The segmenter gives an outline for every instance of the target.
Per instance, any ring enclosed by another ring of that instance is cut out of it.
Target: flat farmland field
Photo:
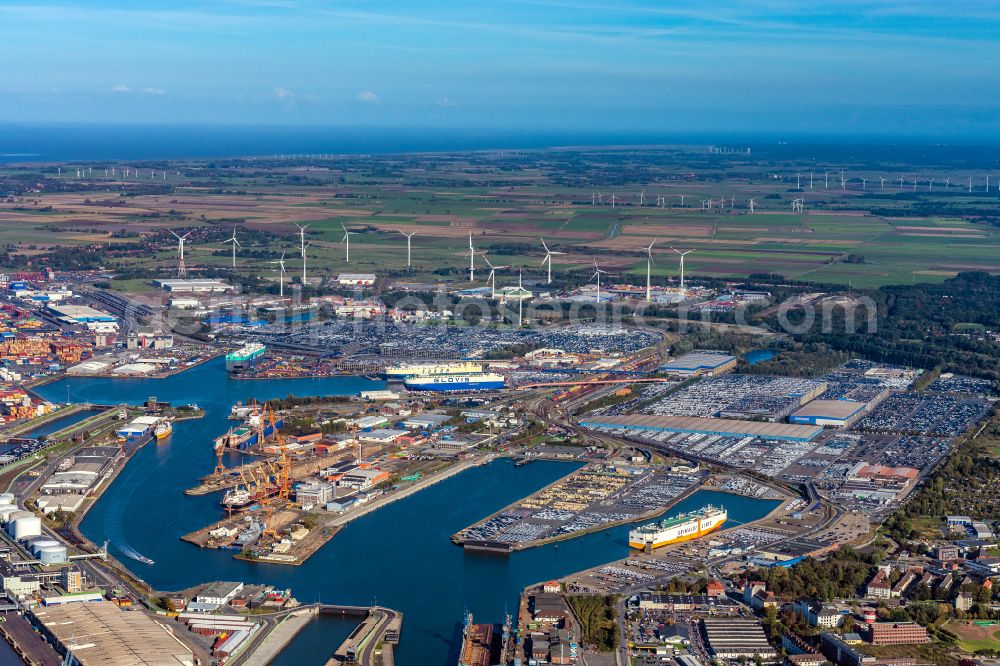
[[[316,280],[348,269],[395,274],[406,269],[406,234],[412,234],[412,277],[457,282],[467,278],[469,240],[494,264],[523,269],[527,279],[541,277],[542,237],[554,252],[553,273],[585,269],[596,259],[605,269],[632,276],[645,274],[645,247],[654,242],[654,275],[663,278],[678,275],[678,260],[671,247],[695,251],[685,259],[688,276],[741,278],[753,273],[776,273],[792,279],[868,287],[897,283],[941,281],[962,271],[1000,272],[1000,227],[984,221],[996,210],[1000,196],[952,187],[923,192],[893,186],[887,175],[886,191],[877,191],[878,171],[867,170],[868,189],[861,189],[861,173],[853,174],[845,187],[822,188],[822,170],[815,175],[816,189],[795,189],[794,170],[747,160],[732,165],[673,148],[665,151],[540,152],[517,155],[464,154],[334,158],[317,165],[237,160],[210,165],[192,162],[165,165],[166,179],[147,181],[97,177],[107,165],[94,166],[92,179],[78,180],[52,165],[5,167],[0,177],[37,178],[43,186],[28,196],[0,199],[0,240],[10,251],[30,253],[61,245],[119,244],[141,237],[156,238],[158,249],[130,259],[133,265],[152,272],[169,273],[176,262],[176,247],[167,229],[193,231],[186,248],[188,268],[228,268],[232,259],[224,240],[235,230],[246,239],[237,254],[237,270],[274,279],[273,261],[284,251],[289,275],[301,274],[297,225],[307,225],[309,275]],[[344,226],[351,231],[349,264],[343,242]],[[803,211],[793,211],[792,201],[802,198]],[[964,182],[964,173],[952,173],[952,182]]]

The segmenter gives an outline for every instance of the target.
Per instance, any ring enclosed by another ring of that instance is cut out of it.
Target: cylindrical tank
[[[38,554],[43,548],[62,545],[58,541],[44,536],[29,539],[30,543],[29,548],[37,557]]]
[[[37,516],[31,515],[18,517],[12,521],[13,527],[13,532],[12,536],[17,540],[21,540],[33,536],[37,536],[41,534],[41,521]]]
[[[18,512],[20,510],[16,507],[12,506],[2,506],[0,509],[0,523],[6,524],[11,514]]]
[[[67,550],[64,546],[58,545],[42,547],[39,551],[38,556],[39,561],[44,565],[65,563],[67,560]]]
[[[7,504],[14,504],[16,499],[14,493],[5,492],[0,494],[0,504],[6,503]]]
[[[19,518],[29,517],[35,515],[28,511],[17,510],[11,513],[7,516],[7,531],[9,535],[14,536],[14,522]]]

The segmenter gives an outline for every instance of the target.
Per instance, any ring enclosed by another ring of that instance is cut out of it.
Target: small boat
[[[165,439],[172,434],[172,423],[168,420],[162,420],[155,426],[154,435],[157,441]]]

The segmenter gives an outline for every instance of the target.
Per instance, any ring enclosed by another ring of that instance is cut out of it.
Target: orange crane
[[[217,446],[215,451],[217,456],[216,465],[212,475],[218,479],[220,479],[226,474],[227,470],[223,462],[223,458],[224,448],[221,446]]]
[[[291,492],[290,471],[291,464],[287,452],[286,441],[284,435],[280,433],[276,425],[273,410],[269,410],[269,424],[271,427],[273,436],[279,444],[280,454],[277,479],[278,492],[277,496],[279,500],[289,501]]]
[[[262,498],[261,503],[266,515],[266,527],[261,535],[276,539],[280,538],[273,521],[275,506],[284,507],[290,499],[291,492],[290,469],[291,464],[288,456],[285,437],[276,426],[273,410],[268,405],[267,416],[272,431],[272,435],[279,444],[280,456],[277,468],[277,472],[274,476],[277,493],[273,496]],[[267,461],[268,467],[274,470],[271,461]]]

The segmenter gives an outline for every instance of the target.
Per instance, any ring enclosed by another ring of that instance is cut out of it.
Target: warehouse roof
[[[788,424],[703,417],[674,416],[630,415],[628,416],[604,416],[587,418],[581,421],[581,425],[585,427],[624,428],[638,430],[667,431],[671,432],[741,437],[747,436],[781,440],[810,441],[824,430],[821,426]]]
[[[846,419],[858,413],[865,407],[864,403],[848,400],[814,400],[792,414],[793,417],[810,417],[823,418]]]
[[[36,609],[34,614],[50,633],[69,650],[82,666],[92,664],[177,665],[194,663],[193,652],[168,633],[165,628],[141,611],[123,611],[109,601],[81,602]]]
[[[736,360],[736,357],[727,353],[721,351],[707,350],[696,350],[670,361],[661,368],[666,371],[679,370],[691,371],[702,369],[713,369]]]
[[[50,304],[47,308],[63,319],[75,323],[98,322],[109,322],[116,321],[116,318],[110,314],[85,305],[55,304]]]

